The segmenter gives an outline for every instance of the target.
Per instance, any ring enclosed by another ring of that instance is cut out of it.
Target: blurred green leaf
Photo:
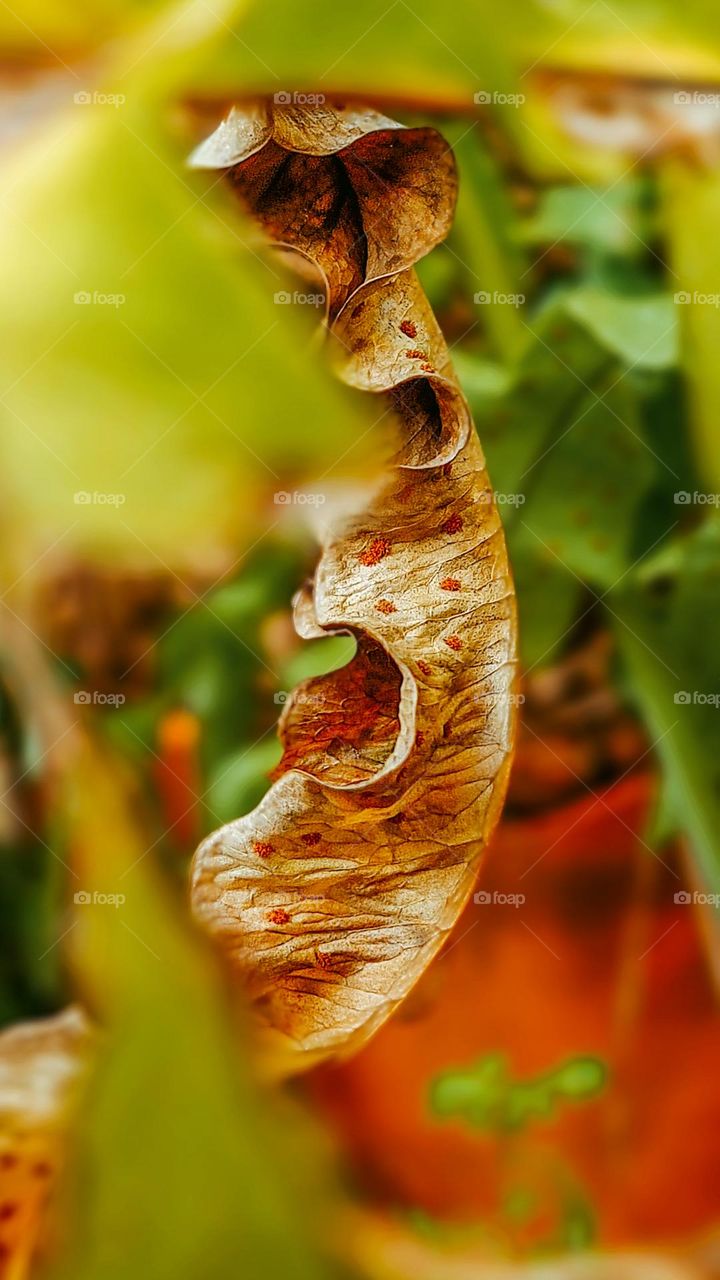
[[[720,337],[720,254],[717,231],[720,214],[720,174],[716,168],[703,168],[674,159],[666,164],[662,189],[665,196],[663,206],[680,332],[683,363],[687,375],[693,411],[690,418],[690,426],[701,483],[720,493],[720,439],[717,428],[717,406],[720,400],[720,363],[717,356]]]
[[[520,0],[514,12],[502,12],[485,0],[459,0],[452,9],[436,0],[416,0],[412,7],[404,2],[388,5],[385,0],[366,0],[362,7],[339,5],[332,0],[311,0],[300,9],[292,0],[277,0],[271,8],[258,2],[250,5],[244,18],[229,19],[225,37],[205,60],[195,60],[190,86],[194,91],[257,90],[271,91],[305,88],[315,91],[380,92],[390,96],[405,95],[415,103],[431,104],[433,100],[461,102],[472,108],[475,93],[511,91],[517,75],[510,62],[511,48],[517,57],[515,32],[523,14],[530,23],[534,6],[527,0]],[[505,120],[518,113],[509,106],[502,108]],[[487,32],[492,23],[493,39],[488,41]]]
[[[524,493],[531,473],[537,463],[583,408],[589,390],[598,387],[615,365],[610,356],[582,324],[565,314],[563,304],[559,303],[545,309],[528,330],[528,345],[514,373],[509,390],[492,402],[483,388],[476,401],[474,381],[466,377],[464,381],[487,457],[494,487],[499,492],[509,494]]]
[[[587,328],[606,349],[621,358],[628,366],[653,369],[663,369],[675,365],[678,359],[676,310],[670,294],[661,293],[646,297],[622,297],[593,287],[581,287],[568,292],[565,302],[568,313],[583,323]]]
[[[57,921],[64,899],[64,868],[51,849],[40,842],[26,838],[14,846],[0,845],[0,929],[4,943],[0,955],[0,1025],[28,1017],[54,1012],[63,1000],[63,981],[61,957],[55,947]]]
[[[336,635],[314,641],[303,643],[282,667],[282,673],[287,689],[292,689],[303,680],[329,673],[349,663],[354,655],[357,647],[355,637],[348,635]]]
[[[478,320],[486,327],[497,354],[509,362],[517,357],[527,341],[527,332],[520,319],[521,301],[517,305],[505,300],[512,298],[521,299],[528,288],[523,279],[523,256],[511,236],[512,210],[496,162],[478,130],[470,130],[463,124],[444,131],[454,149],[458,165],[460,182],[456,216],[449,245],[463,265],[467,278],[468,293],[474,297],[481,295],[490,299],[485,305],[476,303]]]
[[[558,561],[583,581],[607,588],[613,586],[632,562],[634,524],[641,501],[654,478],[656,462],[642,438],[635,397],[627,383],[618,375],[598,399],[594,392],[587,396],[558,440],[538,462],[536,474],[527,477],[527,500],[515,517],[537,542],[547,557]]]
[[[552,658],[568,632],[583,595],[583,584],[606,590],[619,579],[646,546],[670,532],[676,514],[668,499],[668,481],[677,483],[673,472],[649,440],[638,387],[627,371],[559,300],[537,318],[530,342],[512,378],[497,376],[493,367],[464,351],[460,363],[461,376],[477,421],[507,535],[518,594],[522,660],[527,668]],[[656,506],[647,506],[655,494]]]
[[[580,614],[583,597],[583,586],[574,575],[539,543],[529,530],[521,526],[512,526],[509,537],[518,609],[521,664],[523,671],[528,672],[536,666],[551,663],[557,656],[573,625],[575,618]]]
[[[279,762],[282,753],[274,725],[264,739],[221,760],[216,769],[210,773],[205,798],[214,826],[231,821],[252,810],[260,801],[270,785],[270,773]]]
[[[594,189],[586,185],[562,185],[552,186],[540,194],[537,208],[533,214],[519,221],[517,235],[520,242],[549,248],[560,242],[632,257],[645,249],[637,233],[633,231],[640,185],[637,181],[624,181],[616,184],[605,191]]]
[[[147,93],[143,81],[123,80],[124,103],[75,104],[5,163],[6,191],[0,223],[2,314],[0,321],[0,387],[3,427],[2,458],[17,557],[27,564],[58,542],[65,552],[118,556],[141,566],[209,564],[229,546],[254,544],[279,517],[271,496],[286,476],[321,465],[325,473],[364,432],[366,406],[337,385],[288,308],[272,303],[279,275],[253,251],[238,208],[201,176],[184,172],[186,140],[169,138],[166,103]]]
[[[634,572],[608,598],[614,612],[616,636],[629,673],[628,690],[649,727],[654,746],[667,778],[676,822],[688,836],[713,891],[720,889],[720,702],[717,657],[720,647],[720,520],[715,512],[694,533],[664,549]]]
[[[75,1179],[75,1229],[67,1258],[52,1274],[74,1280],[124,1280],[134,1273],[148,1280],[224,1280],[235,1274],[314,1280],[328,1274],[313,1254],[310,1237],[315,1176],[308,1181],[308,1165],[293,1173],[298,1118],[288,1113],[280,1126],[270,1122],[239,1053],[230,1042],[228,1015],[212,968],[177,916],[177,910],[145,856],[147,838],[130,818],[131,801],[117,769],[84,748],[66,768],[63,811],[83,892],[124,895],[116,905],[88,902],[78,907],[71,937],[75,964],[84,987],[93,991],[104,1022],[100,1061],[85,1100]],[[315,1140],[303,1130],[305,1157]]]

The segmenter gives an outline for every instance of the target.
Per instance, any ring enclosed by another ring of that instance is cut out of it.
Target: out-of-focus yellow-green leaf
[[[29,562],[60,539],[62,547],[175,566],[208,559],[217,549],[254,543],[276,516],[272,494],[290,487],[288,477],[319,467],[331,477],[337,459],[349,468],[355,440],[361,452],[373,441],[371,409],[336,385],[292,307],[273,301],[288,282],[258,257],[238,208],[203,175],[192,175],[183,168],[189,138],[170,134],[172,93],[148,92],[148,76],[142,81],[126,76],[111,93],[83,88],[80,99],[6,159],[0,221],[0,452],[17,556]]]
[[[524,281],[522,256],[511,235],[512,209],[502,184],[497,165],[477,130],[471,132],[463,125],[445,131],[454,148],[459,168],[460,182],[455,226],[452,235],[452,248],[457,258],[461,259],[468,278],[469,290],[478,308],[478,318],[488,331],[495,352],[510,363],[519,355],[527,339],[527,331],[520,318],[519,312],[527,285]]]
[[[277,92],[304,88],[318,93],[334,91],[384,94],[389,98],[401,96],[416,102],[463,102],[472,109],[474,94],[509,92],[515,79],[507,52],[518,45],[518,23],[532,21],[532,5],[525,0],[504,12],[488,0],[459,0],[452,7],[435,0],[396,1],[366,0],[359,6],[338,3],[334,0],[312,0],[300,6],[293,0],[277,0],[273,6],[251,3],[238,19],[229,19],[224,39],[210,50],[206,59],[197,59],[191,71],[193,89],[209,92],[243,89]]]
[[[720,492],[720,436],[718,432],[718,404],[720,400],[720,362],[717,357],[720,341],[720,249],[717,232],[720,215],[720,173],[716,170],[705,170],[677,161],[666,165],[664,186],[666,222],[671,266],[675,273],[674,286],[683,361],[690,388],[693,411],[690,422],[694,436],[697,465],[701,480]]]
[[[296,1145],[298,1116],[282,1112],[271,1124],[230,1035],[230,1025],[213,968],[196,945],[146,854],[150,839],[132,815],[130,795],[115,763],[103,760],[85,743],[65,761],[60,805],[75,868],[75,925],[68,936],[76,973],[103,1022],[98,1065],[84,1102],[82,1129],[67,1211],[71,1223],[69,1252],[53,1274],[56,1280],[125,1280],[134,1274],[148,1280],[226,1280],[230,1276],[262,1276],[272,1280],[319,1280],[328,1274],[310,1245],[313,1196],[322,1179],[309,1172],[307,1160],[318,1160],[313,1137],[302,1127],[303,1163]]]
[[[62,0],[28,0],[22,5],[0,5],[0,45],[7,56],[18,58],[35,57],[51,67],[67,65],[68,60],[107,37],[146,17],[148,10],[147,0],[82,0],[72,4],[62,3]],[[160,0],[155,0],[153,7],[157,9],[162,7]]]

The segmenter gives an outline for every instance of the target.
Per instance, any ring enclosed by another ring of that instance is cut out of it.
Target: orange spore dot
[[[303,843],[309,846],[314,846],[320,843],[321,839],[321,833],[317,832],[310,832],[302,835],[301,839]]]
[[[459,514],[453,513],[445,522],[442,526],[442,531],[449,534],[453,534],[463,529],[463,519]]]
[[[454,592],[461,590],[461,584],[459,580],[451,577],[447,577],[441,581],[440,588],[445,591]]]
[[[317,966],[326,971],[332,969],[332,960],[330,956],[322,953],[317,953]]]
[[[425,360],[426,358],[425,353],[415,347],[411,349],[407,349],[404,353],[408,359],[417,360]]]
[[[268,857],[275,852],[274,846],[269,841],[258,840],[252,842],[252,848],[257,855],[263,858]]]
[[[428,663],[423,660],[418,660],[417,664],[418,668],[422,674],[426,676],[430,676],[432,672],[432,668]]]
[[[382,599],[375,603],[375,609],[386,615],[396,612],[396,606],[390,601],[386,599]]]
[[[268,913],[268,919],[272,924],[283,925],[288,923],[290,919],[288,912],[282,908],[275,908]]]
[[[450,637],[445,638],[444,643],[452,650],[456,652],[462,650],[462,642],[459,636],[455,635],[451,635]]]
[[[358,558],[361,563],[367,566],[373,566],[388,555],[389,555],[391,548],[389,541],[381,536],[373,540],[368,548],[360,554]]]
[[[414,339],[417,335],[417,326],[410,320],[404,320],[400,326],[400,331],[406,336]]]

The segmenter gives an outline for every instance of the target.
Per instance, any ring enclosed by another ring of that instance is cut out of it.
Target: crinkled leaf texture
[[[240,974],[260,1024],[260,1038],[275,1071],[292,1071],[358,1048],[402,1000],[447,936],[471,891],[481,854],[502,806],[512,747],[516,640],[514,598],[503,536],[470,412],[456,382],[442,335],[413,270],[413,264],[445,236],[452,218],[457,183],[452,152],[434,130],[403,128],[372,110],[259,106],[234,110],[192,157],[196,166],[227,170],[229,180],[271,237],[311,262],[327,283],[328,342],[337,372],[349,385],[378,395],[378,417],[396,422],[401,437],[395,462],[361,510],[330,518],[314,581],[296,597],[296,626],[304,638],[348,631],[357,638],[357,655],[346,668],[302,684],[285,707],[280,729],[284,752],[273,786],[256,809],[208,838],[196,853],[192,887],[194,910]]]

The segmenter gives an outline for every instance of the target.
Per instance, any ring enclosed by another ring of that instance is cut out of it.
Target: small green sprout
[[[454,1069],[437,1076],[431,1087],[431,1106],[435,1115],[443,1118],[460,1117],[476,1128],[498,1134],[518,1131],[533,1121],[551,1118],[558,1107],[569,1102],[583,1102],[597,1095],[605,1084],[607,1072],[601,1060],[588,1056],[579,1056],[568,1059],[551,1070],[531,1079],[515,1080],[510,1074],[505,1055],[493,1052],[466,1069]]]

